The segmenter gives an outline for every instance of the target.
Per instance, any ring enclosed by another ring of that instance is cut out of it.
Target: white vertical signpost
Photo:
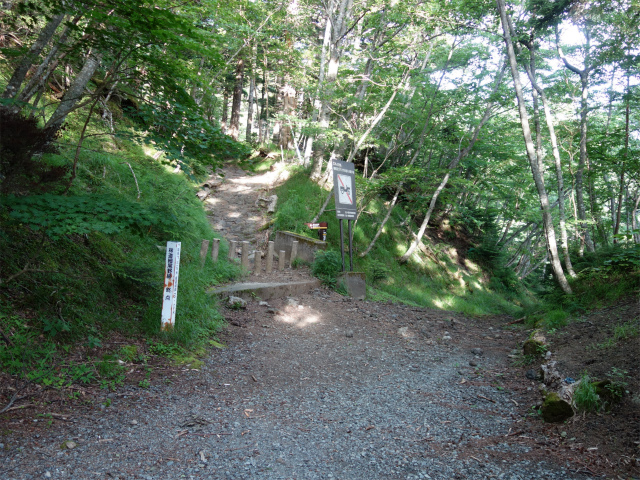
[[[166,261],[163,294],[162,319],[161,330],[165,331],[173,329],[175,323],[179,270],[181,242],[167,242],[166,255]]]

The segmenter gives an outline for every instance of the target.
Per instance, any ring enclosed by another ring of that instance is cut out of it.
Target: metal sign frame
[[[336,216],[339,220],[340,238],[340,245],[342,264],[342,271],[345,271],[344,245],[343,234],[343,221],[345,218],[348,222],[348,237],[349,255],[350,271],[353,271],[352,227],[352,221],[357,218],[356,190],[355,175],[355,168],[353,163],[334,160],[332,162],[336,211]]]
[[[334,160],[332,161],[336,214],[338,219],[356,220],[357,215],[355,176],[355,171],[354,164],[350,162],[345,162]]]

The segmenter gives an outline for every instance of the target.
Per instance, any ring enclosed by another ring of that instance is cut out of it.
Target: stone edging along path
[[[90,406],[72,411],[66,421],[54,421],[49,427],[42,417],[0,446],[0,479],[68,478],[73,479],[427,479],[576,479],[595,478],[592,474],[560,453],[552,435],[527,434],[527,415],[537,384],[516,378],[508,357],[521,334],[502,327],[509,321],[503,318],[475,320],[447,312],[382,303],[352,300],[320,287],[312,292],[291,298],[272,299],[267,305],[252,301],[245,310],[225,310],[229,326],[221,338],[227,348],[212,351],[199,370],[168,370],[166,377],[146,389],[130,386],[117,393],[105,393]],[[239,231],[226,222],[229,233]]]

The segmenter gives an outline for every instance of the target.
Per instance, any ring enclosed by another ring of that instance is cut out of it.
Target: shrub
[[[567,320],[568,314],[564,311],[560,309],[556,309],[549,312],[545,315],[544,322],[546,329],[549,330],[557,329],[567,325]]]
[[[598,411],[602,405],[599,397],[589,375],[585,372],[582,376],[579,384],[574,393],[573,401],[576,407],[579,411],[584,411],[588,412],[593,411]]]
[[[369,273],[373,283],[389,278],[391,273],[389,269],[383,262],[376,260],[371,260],[369,263]]]
[[[331,286],[335,286],[337,276],[342,272],[342,261],[340,253],[333,251],[317,251],[314,262],[311,268],[312,274],[322,280],[323,283]]]

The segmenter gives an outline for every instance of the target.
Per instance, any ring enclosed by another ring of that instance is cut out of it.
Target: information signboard
[[[163,293],[162,320],[161,327],[162,330],[168,330],[174,328],[175,320],[179,272],[181,242],[167,242],[165,274]]]
[[[332,165],[333,170],[334,190],[336,210],[336,215],[338,219],[342,219],[355,220],[357,216],[356,195],[355,186],[355,173],[354,164],[335,160],[333,160]]]

